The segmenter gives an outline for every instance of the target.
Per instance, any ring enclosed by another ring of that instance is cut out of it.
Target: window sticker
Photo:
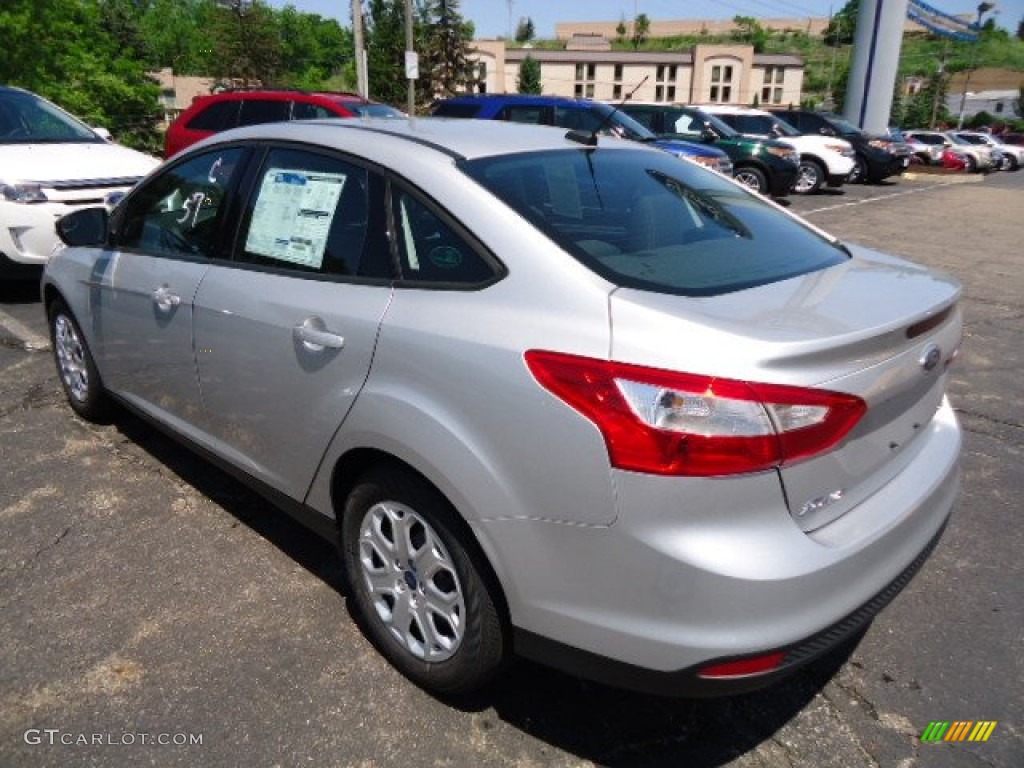
[[[322,265],[327,239],[341,193],[347,180],[347,174],[271,168],[263,178],[254,209],[245,246],[247,251],[269,258],[317,269]]]
[[[583,219],[582,204],[574,167],[571,163],[546,163],[544,169],[549,197],[554,213],[570,218],[577,219]]]

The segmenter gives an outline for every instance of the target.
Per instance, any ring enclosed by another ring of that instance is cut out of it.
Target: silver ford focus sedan
[[[910,579],[936,544],[958,496],[961,433],[944,391],[961,339],[960,287],[953,279],[899,259],[842,243],[727,178],[653,148],[562,129],[489,122],[420,119],[267,124],[218,134],[170,160],[139,184],[117,208],[81,210],[58,222],[65,248],[46,267],[42,287],[60,377],[72,409],[85,419],[108,419],[112,404],[131,409],[186,442],[338,545],[354,607],[371,641],[400,672],[437,695],[463,694],[488,682],[514,653],[619,686],[680,695],[727,694],[764,686],[856,636]]]

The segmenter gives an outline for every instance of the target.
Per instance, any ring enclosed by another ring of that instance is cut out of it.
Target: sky
[[[738,15],[766,18],[788,18],[829,17],[830,9],[837,12],[847,0],[688,0],[684,3],[679,0],[556,0],[461,0],[460,9],[463,17],[474,22],[477,36],[483,38],[513,35],[519,18],[528,16],[533,21],[538,37],[554,38],[555,24],[561,21],[617,21],[624,17],[628,20],[643,12],[651,19],[730,19]],[[352,0],[269,0],[270,6],[281,7],[290,4],[302,11],[336,19],[348,27]],[[1013,33],[1024,16],[1024,0],[996,0],[996,23]],[[924,0],[930,5],[949,14],[976,16],[978,4],[977,0]]]

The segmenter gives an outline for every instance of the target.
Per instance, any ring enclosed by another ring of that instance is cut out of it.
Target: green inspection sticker
[[[461,252],[453,246],[440,246],[431,250],[428,255],[429,261],[437,267],[444,269],[449,269],[461,266],[463,259]]]

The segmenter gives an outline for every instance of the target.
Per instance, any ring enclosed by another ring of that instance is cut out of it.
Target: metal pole
[[[983,14],[996,6],[992,3],[988,2],[981,2],[977,7],[977,19],[976,24],[978,36],[971,49],[971,58],[970,65],[965,76],[960,105],[957,126],[958,130],[962,129],[963,125],[966,100],[971,76],[976,66],[978,49],[981,43],[982,28],[981,27]]]
[[[357,91],[363,98],[369,98],[365,53],[362,6],[361,0],[351,0],[352,11],[354,42],[354,51],[357,81],[356,85]]]
[[[407,112],[410,117],[414,116],[415,112],[415,79],[411,76],[409,58],[415,55],[414,48],[413,22],[412,7],[412,0],[405,0],[406,43],[406,47],[408,87]]]

